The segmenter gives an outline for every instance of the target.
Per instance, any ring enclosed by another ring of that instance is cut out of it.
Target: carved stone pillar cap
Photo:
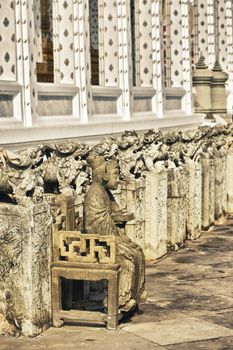
[[[205,60],[204,56],[201,55],[195,67],[197,68],[193,71],[193,81],[194,85],[210,85],[213,74],[213,72],[212,71],[207,68],[209,67],[205,64]]]
[[[220,64],[218,60],[216,60],[214,66],[212,70],[215,71],[222,72],[222,69]]]
[[[208,68],[205,62],[205,57],[202,55],[201,55],[195,67],[197,68],[195,69],[206,69]]]
[[[225,83],[228,78],[228,74],[222,70],[221,66],[218,60],[216,60],[215,64],[212,70],[213,74],[213,81],[215,81],[215,80],[220,82]]]

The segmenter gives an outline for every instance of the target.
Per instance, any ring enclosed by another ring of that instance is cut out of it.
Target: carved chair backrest
[[[111,264],[115,264],[116,260],[116,243],[115,236],[108,236],[93,234],[84,234],[79,231],[72,231],[60,230],[59,224],[54,224],[53,226],[52,235],[53,261],[63,261],[83,263],[92,263]]]

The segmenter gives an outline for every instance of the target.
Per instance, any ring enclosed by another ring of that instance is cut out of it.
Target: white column
[[[16,45],[17,39],[15,33],[15,12],[17,12],[17,7],[15,10],[14,2],[6,1],[1,1],[1,7],[0,26],[1,30],[0,31],[0,48],[1,52],[0,59],[0,80],[7,81],[16,81]]]
[[[228,97],[228,111],[229,113],[233,113],[233,5],[231,0],[226,0],[226,30],[227,50],[227,72],[229,76],[227,83],[227,89],[229,94]]]
[[[90,52],[90,36],[88,26],[89,25],[88,16],[89,11],[88,4],[88,0],[87,2],[75,0],[73,4],[74,20],[74,53],[75,75],[75,84],[79,89],[79,103],[76,105],[80,105],[79,111],[76,112],[80,114],[80,120],[84,123],[88,121],[88,116],[90,112],[89,107],[91,103],[91,75]]]
[[[163,36],[163,41],[162,45],[163,49],[163,69],[164,83],[165,87],[171,87],[171,36],[171,5],[171,1],[169,0],[164,0],[162,1],[163,5],[162,11],[163,21],[162,26],[163,26],[161,31]]]
[[[102,23],[100,29],[102,34],[100,37],[100,42],[101,46],[99,46],[100,57],[102,57],[103,64],[101,73],[102,75],[101,81],[104,86],[119,86],[118,54],[119,56],[118,47],[118,28],[117,9],[117,5],[116,1],[112,0],[108,0],[107,6],[104,1],[103,4],[101,13],[102,19]]]
[[[131,36],[130,13],[130,5],[129,1],[122,0],[118,0],[117,4],[118,18],[118,41],[119,63],[119,86],[122,90],[122,97],[119,102],[121,106],[122,110],[123,119],[129,120],[132,112],[132,71],[131,48]]]
[[[163,38],[162,31],[163,27],[162,20],[162,0],[152,0],[152,31],[151,35],[152,43],[152,54],[153,76],[153,86],[156,91],[156,95],[152,101],[153,109],[156,113],[157,117],[163,117],[164,111],[164,100],[163,91],[164,85],[163,78],[164,80],[163,73],[163,56],[162,51],[163,49],[162,44]]]
[[[34,14],[35,32],[35,38],[36,42],[37,52],[36,62],[41,62],[43,61],[42,52],[42,40],[41,21],[41,0],[35,0],[34,3],[35,8],[34,9]]]
[[[214,2],[217,0],[207,0],[207,23],[208,27],[207,28],[207,32],[205,35],[205,39],[207,42],[207,63],[211,69],[214,65],[216,57],[216,45],[215,26],[215,7]]]
[[[132,31],[134,34],[131,39],[132,41],[132,62],[134,59],[135,64],[133,68],[135,69],[135,72],[133,72],[134,76],[134,85],[138,87],[140,86],[140,40],[139,19],[139,11],[140,13],[139,4],[139,0],[135,0],[131,2],[133,3],[133,7],[131,3],[131,26],[133,26]]]
[[[227,20],[227,4],[225,0],[219,0],[217,1],[218,5],[218,33],[215,34],[218,35],[219,51],[219,62],[221,66],[224,71],[227,71],[228,66],[227,61],[227,55],[228,51],[227,46],[228,46],[227,37],[227,25],[228,27],[229,23]]]
[[[199,57],[198,38],[198,0],[190,0],[189,5],[189,12],[190,30],[190,34],[191,40],[190,47],[192,59],[192,66],[194,67],[195,65],[198,61]]]
[[[22,85],[23,114],[24,120],[24,125],[29,127],[36,123],[37,115],[37,106],[36,79],[37,81],[36,72],[36,53],[37,51],[36,46],[35,35],[34,12],[34,0],[21,0],[21,15],[19,12],[17,16],[21,17],[21,29],[22,51],[22,60],[19,61],[18,66],[21,65],[19,72],[19,80]]]
[[[59,74],[57,76],[57,83],[64,84],[74,84],[74,47],[73,43],[74,39],[73,24],[73,7],[72,0],[58,0],[56,3],[55,15],[56,17],[56,26],[55,30],[56,34],[56,50],[58,58],[59,64],[57,68],[59,70]]]
[[[181,54],[183,50],[182,31],[182,13],[181,9],[182,9],[181,3],[179,0],[175,0],[170,2],[170,17],[171,21],[170,34],[171,52],[170,50],[171,58],[171,87],[182,87],[183,83],[183,68],[182,63]]]
[[[105,78],[104,56],[104,29],[105,31],[104,24],[104,0],[99,0],[97,1],[98,11],[98,35],[99,41],[98,39],[99,61],[99,85],[104,86]]]
[[[139,40],[140,54],[140,87],[152,87],[152,74],[153,76],[152,67],[152,40],[151,36],[152,32],[152,0],[142,1],[141,0],[139,9],[140,9],[138,16],[139,16],[139,30],[140,36]]]
[[[192,88],[191,65],[191,60],[190,37],[190,30],[189,25],[190,27],[189,18],[189,0],[182,0],[181,3],[182,26],[182,59],[183,81],[183,87],[186,93],[182,100],[182,108],[187,114],[191,114],[192,112],[192,94],[191,90]]]
[[[198,60],[202,55],[205,59],[205,61],[208,66],[208,34],[207,36],[208,30],[208,20],[211,12],[210,11],[206,0],[201,1],[197,0],[197,23],[198,43]],[[213,36],[211,36],[211,41],[213,38]]]

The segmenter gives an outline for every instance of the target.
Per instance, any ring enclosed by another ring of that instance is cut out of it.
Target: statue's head
[[[93,182],[97,182],[101,183],[106,187],[112,190],[113,190],[117,189],[119,180],[119,170],[117,160],[113,159],[107,162],[103,156],[88,155],[90,156],[87,159],[87,160],[92,170],[92,178]]]

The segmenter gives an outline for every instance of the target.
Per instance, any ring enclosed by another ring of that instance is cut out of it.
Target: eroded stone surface
[[[114,195],[123,203],[126,210],[131,208],[135,215],[135,220],[126,225],[126,232],[146,253],[148,260],[160,259],[167,253],[166,240],[176,250],[185,243],[186,238],[197,239],[201,232],[201,223],[206,229],[218,220],[224,221],[228,204],[231,200],[232,185],[227,174],[231,168],[231,152],[233,136],[233,124],[227,126],[201,127],[197,129],[186,131],[170,130],[163,133],[156,130],[150,130],[143,134],[138,134],[134,131],[126,131],[118,138],[107,137],[95,146],[88,146],[75,140],[68,140],[52,144],[41,145],[14,153],[0,149],[0,199],[2,208],[10,207],[18,225],[16,228],[7,214],[2,214],[2,231],[12,232],[9,239],[9,234],[3,234],[3,241],[10,239],[9,250],[4,241],[1,247],[3,251],[1,258],[1,283],[5,283],[6,270],[11,282],[1,288],[1,296],[0,305],[1,313],[12,320],[16,327],[22,329],[25,334],[35,333],[34,323],[41,331],[49,318],[50,301],[45,297],[49,292],[49,273],[46,269],[50,256],[50,247],[48,230],[49,220],[46,213],[36,212],[37,208],[47,206],[48,198],[60,195],[73,196],[76,213],[75,218],[78,229],[83,230],[83,205],[84,197],[92,182],[92,172],[87,160],[89,152],[109,163],[116,156],[120,165],[121,186]],[[168,268],[161,264],[158,270],[154,269],[154,278],[162,277],[175,283],[194,282],[216,278],[228,277],[232,272],[232,266],[227,265],[228,261],[218,261],[224,254],[230,259],[232,243],[227,229],[222,236],[210,233],[205,244],[197,240],[193,255],[177,255]],[[23,310],[27,309],[30,314],[31,309],[23,304],[24,297],[35,305],[36,311],[25,318]],[[21,288],[17,289],[14,285],[21,277],[27,287],[23,296]],[[198,269],[189,269],[192,264],[198,264]],[[21,258],[21,250],[25,250],[24,256],[28,259]],[[201,306],[205,301],[206,295],[202,296]],[[217,296],[213,303],[221,303]],[[52,212],[60,209],[51,206]],[[208,160],[208,165],[204,164],[203,159]],[[204,197],[203,191],[209,194]],[[59,213],[53,213],[54,218]],[[178,272],[174,266],[179,266]],[[33,273],[29,275],[30,267]],[[20,303],[15,302],[19,297]],[[169,306],[167,299],[164,303]],[[30,323],[33,317],[35,322]]]
[[[91,349],[94,345],[97,350],[114,349],[151,349],[188,350],[192,349],[223,350],[232,348],[233,340],[233,297],[230,292],[232,283],[232,254],[231,249],[233,237],[233,227],[231,221],[225,226],[216,226],[213,232],[206,232],[202,234],[201,240],[186,242],[185,247],[177,252],[172,252],[165,260],[147,266],[147,273],[146,288],[148,292],[148,301],[140,306],[140,313],[125,320],[121,323],[120,328],[117,332],[110,332],[102,328],[95,327],[67,326],[57,329],[51,328],[39,336],[32,339],[22,338],[18,339],[0,336],[0,349],[20,349],[24,350],[35,349]],[[219,251],[219,239],[223,245]]]

